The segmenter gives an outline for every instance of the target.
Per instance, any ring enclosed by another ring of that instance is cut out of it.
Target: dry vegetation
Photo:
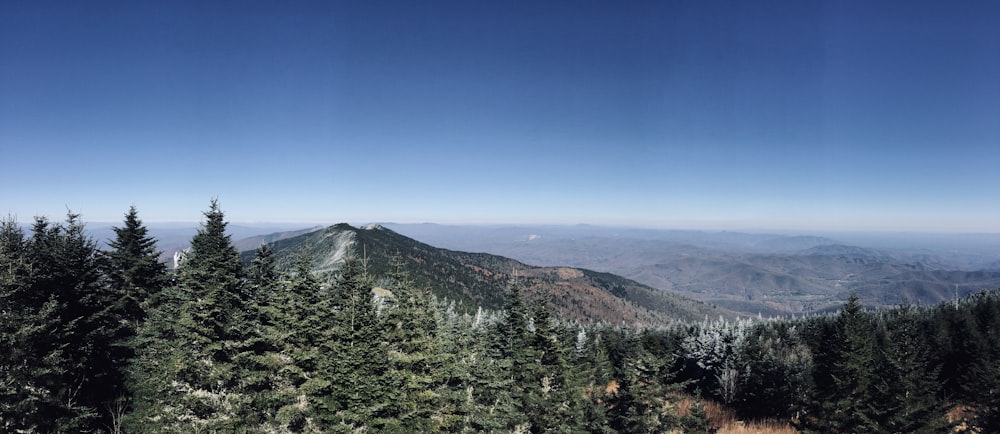
[[[742,421],[737,419],[734,411],[713,401],[703,400],[702,402],[709,425],[713,429],[719,434],[796,434],[800,432],[787,422],[774,420],[754,421]],[[678,413],[682,415],[689,411],[694,399],[686,397],[678,404]]]

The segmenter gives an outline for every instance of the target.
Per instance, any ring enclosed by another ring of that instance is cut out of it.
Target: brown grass
[[[955,424],[952,431],[958,433],[967,433],[978,434],[982,432],[982,429],[978,427],[970,425],[970,421],[975,417],[975,411],[973,408],[966,405],[959,404],[954,407],[947,413],[948,422]]]
[[[718,434],[797,434],[800,432],[787,422],[774,420],[752,421],[742,421],[737,419],[734,411],[715,402],[709,401],[702,402],[710,427],[716,429]]]

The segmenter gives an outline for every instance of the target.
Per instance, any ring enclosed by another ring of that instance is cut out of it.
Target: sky
[[[62,2],[9,0],[0,3],[0,212],[24,222],[39,214],[60,220],[69,209],[91,222],[118,221],[133,203],[146,222],[198,221],[215,197],[231,222],[344,222],[535,223],[620,225],[684,228],[1000,232],[1000,1],[585,1],[276,1]]]

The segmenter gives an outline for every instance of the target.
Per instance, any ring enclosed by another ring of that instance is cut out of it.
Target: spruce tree
[[[389,277],[391,292],[389,302],[382,315],[387,344],[390,388],[397,394],[384,425],[379,429],[396,432],[430,432],[442,430],[455,423],[455,416],[449,412],[441,412],[443,401],[443,388],[451,374],[447,371],[449,359],[443,352],[443,343],[438,329],[436,310],[428,293],[416,289],[405,268],[402,257],[398,253],[391,259]]]
[[[877,397],[873,402],[873,407],[881,411],[880,426],[888,432],[929,433],[948,431],[947,409],[940,397],[939,370],[929,365],[930,349],[924,337],[925,333],[916,317],[920,312],[908,303],[886,314],[886,339],[881,347],[884,363],[878,373],[876,384]]]
[[[0,418],[5,429],[48,432],[91,431],[112,424],[113,415],[107,410],[123,390],[123,381],[112,360],[116,328],[120,322],[111,309],[114,298],[100,282],[96,245],[86,234],[77,214],[69,213],[65,225],[52,225],[43,217],[36,218],[31,238],[26,240],[13,221],[4,222],[0,257],[3,277],[0,295],[4,303],[1,341],[6,344],[2,357]]]
[[[256,426],[265,431],[287,430],[293,427],[285,421],[279,421],[277,416],[283,406],[295,401],[295,396],[288,394],[292,389],[286,373],[291,363],[290,357],[284,352],[283,336],[287,333],[282,320],[290,298],[281,285],[280,274],[275,267],[274,251],[268,244],[262,244],[255,252],[246,272],[244,283],[246,316],[245,327],[252,329],[252,333],[246,333],[241,342],[242,349],[234,359],[237,371],[241,373],[240,387],[247,397],[246,423],[251,426]]]
[[[190,251],[176,271],[176,284],[165,290],[164,300],[142,330],[140,355],[132,372],[142,391],[131,422],[133,430],[181,432],[198,431],[242,431],[257,418],[248,404],[253,398],[244,381],[253,369],[253,343],[260,329],[249,321],[256,316],[243,288],[242,269],[238,254],[225,230],[227,224],[217,202],[213,200],[200,229],[192,240]]]
[[[34,371],[39,368],[40,357],[29,346],[36,336],[48,330],[39,321],[44,313],[30,298],[30,280],[32,267],[27,258],[27,241],[19,225],[11,218],[6,218],[0,228],[0,307],[0,344],[5,350],[0,353],[0,430],[7,432],[40,430],[39,418],[45,398],[43,391],[34,387]]]
[[[153,300],[167,283],[166,265],[160,262],[155,239],[148,235],[148,231],[139,218],[136,207],[132,206],[125,215],[123,227],[113,227],[116,237],[107,243],[111,250],[100,251],[101,267],[109,289],[114,298],[113,313],[119,322],[114,334],[113,353],[111,359],[120,378],[125,378],[127,369],[135,355],[137,342],[135,338],[140,326],[146,319]],[[132,391],[126,389],[113,406],[119,417],[126,409]],[[120,427],[121,421],[116,419],[115,424]]]
[[[326,356],[334,356],[321,351],[321,344],[331,339],[333,322],[332,304],[328,295],[330,290],[321,288],[321,283],[312,272],[309,259],[305,254],[300,254],[296,260],[294,270],[285,275],[272,301],[264,311],[265,337],[276,346],[277,353],[273,359],[273,369],[276,373],[273,407],[277,407],[275,422],[284,430],[295,432],[319,432],[324,430],[318,420],[316,403],[320,396],[330,393],[332,385],[327,374],[319,370],[320,359]]]
[[[111,289],[119,298],[117,308],[122,318],[135,330],[145,318],[150,301],[167,283],[166,266],[159,259],[160,252],[156,248],[156,240],[148,234],[148,230],[139,218],[137,208],[133,205],[125,215],[124,226],[113,228],[116,238],[108,242],[109,250],[101,252],[103,269]]]
[[[309,397],[317,409],[317,419],[327,429],[336,431],[367,429],[372,422],[384,417],[388,411],[391,393],[386,376],[387,353],[372,294],[372,282],[364,263],[350,255],[340,267],[336,278],[326,295],[330,303],[331,321],[325,326],[330,328],[329,333],[318,343],[320,352],[317,362],[317,369],[322,375],[310,383],[317,387]]]
[[[533,304],[532,319],[534,330],[530,343],[536,357],[535,363],[526,368],[531,372],[528,381],[534,380],[534,384],[527,388],[524,403],[525,412],[528,416],[532,432],[569,433],[585,432],[585,406],[581,387],[577,375],[568,359],[569,350],[568,341],[553,318],[546,298],[543,293]]]
[[[537,383],[533,374],[537,360],[537,352],[531,344],[532,337],[529,330],[530,314],[523,297],[523,287],[515,271],[511,276],[503,320],[497,324],[495,351],[496,367],[501,381],[493,384],[490,390],[494,403],[490,410],[498,414],[497,422],[511,430],[530,425],[525,409],[528,404],[529,391],[535,388]]]
[[[878,430],[878,423],[871,407],[875,373],[874,368],[876,360],[875,355],[874,329],[869,316],[863,309],[857,294],[852,293],[833,323],[832,335],[824,344],[829,346],[830,353],[822,355],[819,366],[828,371],[828,384],[823,377],[817,382],[817,412],[814,416],[819,427],[825,430],[842,433],[853,432],[873,432]]]

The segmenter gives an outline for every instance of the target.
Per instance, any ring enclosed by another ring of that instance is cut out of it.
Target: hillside
[[[495,309],[503,306],[506,289],[510,282],[512,273],[516,273],[529,299],[543,297],[564,318],[588,322],[660,324],[673,320],[700,320],[706,317],[733,317],[733,313],[702,302],[689,299],[667,291],[658,290],[615,275],[570,267],[535,267],[502,256],[440,249],[404,236],[384,227],[375,225],[359,229],[343,223],[325,229],[273,242],[279,268],[290,268],[302,254],[308,257],[317,272],[333,271],[348,254],[368,258],[368,270],[376,276],[387,272],[392,257],[399,255],[418,287],[428,289],[439,296],[455,300],[460,309],[470,312],[481,306]],[[248,259],[253,252],[244,252],[244,258]]]
[[[444,246],[489,252],[540,266],[560,264],[612,273],[658,289],[667,290],[739,312],[770,315],[824,311],[840,307],[851,292],[857,292],[866,306],[877,307],[896,305],[905,299],[917,304],[932,304],[1000,286],[1000,268],[997,261],[999,240],[989,237],[972,238],[887,235],[880,238],[853,238],[860,246],[825,237],[593,227],[472,227],[429,225],[393,225],[397,230]]]

